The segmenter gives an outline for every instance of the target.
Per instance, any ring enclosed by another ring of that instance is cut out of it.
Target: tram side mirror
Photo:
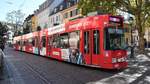
[[[127,49],[131,46],[125,45],[124,49],[127,50],[129,50]]]
[[[128,46],[125,46],[125,50],[128,50]]]

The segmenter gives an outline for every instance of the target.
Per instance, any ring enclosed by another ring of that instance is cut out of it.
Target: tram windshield
[[[105,29],[105,33],[104,37],[105,35],[104,39],[105,37],[104,43],[106,51],[107,50],[120,50],[125,49],[126,45],[125,44],[124,32],[123,29],[119,28],[107,28]]]

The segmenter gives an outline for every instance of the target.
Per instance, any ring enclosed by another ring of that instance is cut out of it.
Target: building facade
[[[78,9],[78,5],[76,4],[78,4],[78,0],[72,0],[70,1],[64,0],[61,4],[54,8],[52,12],[51,12],[49,16],[50,22],[50,27],[51,27],[65,23],[71,20],[72,20],[82,17],[81,11]]]
[[[61,3],[50,12],[49,17],[50,23],[49,28],[57,25],[63,24],[63,16],[61,12],[62,11],[65,9],[66,9],[66,1],[64,1]]]
[[[49,19],[49,15],[55,7],[56,7],[64,0],[47,0],[42,4],[40,5],[38,10],[35,11],[35,15],[37,20],[37,26],[40,26],[41,28],[42,29],[50,27],[51,24]]]
[[[61,12],[63,16],[63,23],[65,23],[71,20],[78,19],[76,18],[81,18],[82,17],[81,10],[78,9],[78,4],[79,0],[74,0],[67,2],[66,6],[67,5],[66,9],[65,9],[62,11]]]
[[[59,9],[57,9],[58,7],[61,3],[64,2],[64,0],[56,0],[49,6],[49,13],[48,13],[49,15],[48,15],[48,21],[49,21],[48,28],[52,27],[53,24],[55,24],[55,22],[52,22],[52,20],[51,20],[51,15],[52,17],[58,17],[58,18],[61,18],[61,14],[60,13],[58,13],[58,11]],[[61,23],[59,21],[56,22]],[[54,14],[56,14],[55,16]],[[53,20],[55,20],[53,19]],[[55,13],[54,12],[55,12]],[[56,13],[57,13],[57,14]],[[52,23],[51,22],[52,22]]]
[[[32,23],[31,21],[32,28],[32,32],[37,31],[37,18],[34,14],[31,19]]]
[[[30,15],[24,20],[23,27],[23,32],[24,34],[32,32],[32,17],[35,15],[33,14],[31,15]]]

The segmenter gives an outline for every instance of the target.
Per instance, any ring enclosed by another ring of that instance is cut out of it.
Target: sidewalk
[[[114,76],[108,78],[104,78],[104,79],[97,81],[87,83],[90,84],[150,84],[150,51],[148,51],[146,55],[142,54],[136,55],[134,59],[129,59],[128,62],[129,63],[128,68],[123,71],[119,73],[114,75]]]
[[[3,51],[1,49],[0,52],[0,57],[2,57],[2,59],[0,60],[2,63],[2,67],[0,69],[0,84],[11,84],[10,81],[12,79],[9,78],[8,71],[6,64],[4,60],[5,55]]]

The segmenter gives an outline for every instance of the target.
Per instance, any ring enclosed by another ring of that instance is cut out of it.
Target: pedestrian
[[[2,51],[4,51],[5,45],[4,43],[0,43],[0,47]]]
[[[0,49],[3,51],[5,47],[5,42],[4,37],[3,39],[0,35]]]

